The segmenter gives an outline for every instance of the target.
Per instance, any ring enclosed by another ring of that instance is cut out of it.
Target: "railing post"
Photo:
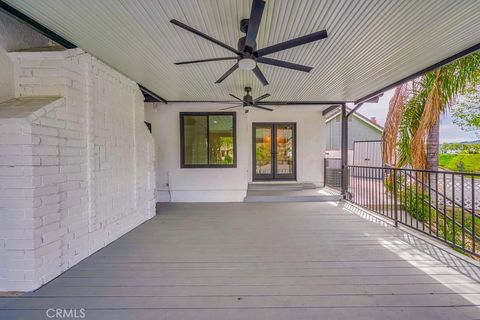
[[[324,171],[324,188],[327,184],[327,168],[328,162],[327,158],[324,158],[324,169],[323,167]]]
[[[341,157],[342,161],[341,165],[342,173],[341,178],[342,176],[341,185],[341,193],[346,200],[347,189],[347,185],[348,181],[347,182],[348,159],[348,122],[346,106],[344,102],[341,107]]]
[[[397,170],[395,169],[393,169],[393,184],[394,202],[394,219],[395,227],[398,227],[398,209],[397,192],[397,185],[396,181],[397,177]]]

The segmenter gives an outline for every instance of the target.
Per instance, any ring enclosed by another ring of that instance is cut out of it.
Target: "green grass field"
[[[453,171],[473,172],[480,173],[480,154],[439,154],[439,167]]]

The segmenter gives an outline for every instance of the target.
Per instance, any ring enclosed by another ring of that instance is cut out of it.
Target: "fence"
[[[346,196],[347,200],[394,220],[396,225],[401,224],[417,230],[436,238],[454,247],[476,256],[480,258],[480,216],[478,210],[480,203],[480,174],[468,174],[452,172],[361,166],[348,166],[347,175],[348,187]]]
[[[382,140],[371,140],[369,141],[354,141],[353,146],[353,165],[360,166],[380,167],[383,165],[382,156]]]

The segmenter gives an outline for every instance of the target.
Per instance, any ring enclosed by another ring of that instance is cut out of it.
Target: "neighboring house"
[[[355,111],[348,119],[349,122],[348,127],[348,139],[349,163],[353,165],[353,151],[355,142],[364,141],[377,141],[381,140],[383,129],[383,127],[379,125],[374,117],[370,119]],[[326,143],[326,158],[341,158],[341,118],[340,109],[338,108],[326,115],[326,125],[325,129]]]

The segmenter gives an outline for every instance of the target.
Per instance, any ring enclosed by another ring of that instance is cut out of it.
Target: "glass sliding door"
[[[253,123],[253,180],[294,180],[296,177],[296,148],[295,123]]]

